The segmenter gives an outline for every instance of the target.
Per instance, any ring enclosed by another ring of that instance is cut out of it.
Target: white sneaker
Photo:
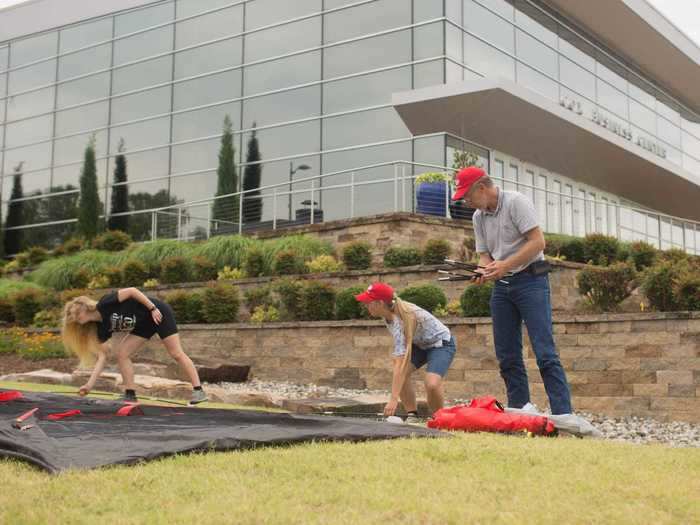
[[[522,408],[516,408],[506,407],[505,410],[507,412],[521,413],[533,415],[543,415],[538,409],[535,405],[528,401]]]
[[[408,415],[405,421],[406,424],[415,425],[422,425],[423,421],[419,418],[413,415]]]
[[[555,425],[557,429],[579,436],[586,436],[600,438],[604,435],[589,422],[583,418],[573,413],[568,414],[552,415],[547,416]]]

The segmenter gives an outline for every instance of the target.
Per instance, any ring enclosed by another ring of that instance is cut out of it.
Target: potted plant
[[[448,196],[450,177],[444,173],[434,172],[421,174],[417,177],[415,182],[417,187],[416,191],[417,213],[441,216],[446,218],[449,195]]]

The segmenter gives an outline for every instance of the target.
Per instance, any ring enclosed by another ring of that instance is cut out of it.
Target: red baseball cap
[[[355,296],[356,300],[363,303],[369,303],[375,301],[382,301],[386,303],[392,303],[394,296],[394,291],[392,287],[387,284],[381,282],[377,282],[370,285],[366,291],[360,294]]]
[[[470,166],[460,170],[456,176],[457,189],[452,197],[452,200],[461,200],[477,180],[487,175],[483,169],[475,166]]]

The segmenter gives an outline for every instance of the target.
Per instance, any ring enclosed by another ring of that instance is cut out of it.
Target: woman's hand
[[[163,316],[159,309],[158,308],[154,308],[151,312],[152,318],[155,324],[159,325],[162,320]]]
[[[391,399],[386,405],[384,409],[384,416],[388,417],[394,415],[398,406],[398,400]]]
[[[91,387],[87,384],[84,385],[79,388],[79,395],[82,397],[86,396],[91,391]]]

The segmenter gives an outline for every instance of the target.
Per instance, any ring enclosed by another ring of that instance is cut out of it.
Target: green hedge
[[[492,282],[480,285],[472,284],[465,289],[460,298],[460,306],[462,313],[465,317],[491,317],[490,300],[493,288]]]
[[[414,304],[432,313],[436,308],[440,307],[445,308],[447,304],[447,299],[445,294],[441,288],[435,285],[429,284],[405,288],[398,294],[401,299]]]

